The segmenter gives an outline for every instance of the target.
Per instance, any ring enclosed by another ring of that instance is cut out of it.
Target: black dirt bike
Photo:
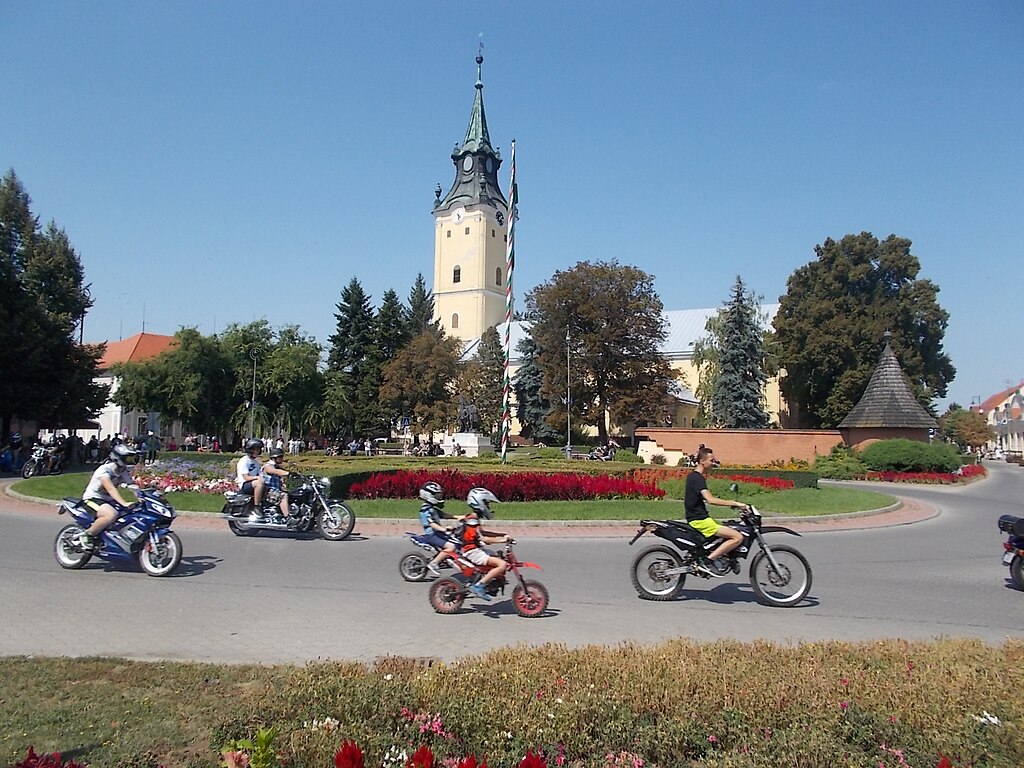
[[[1011,515],[1001,515],[998,521],[998,530],[1008,536],[1003,545],[1004,552],[1002,558],[1002,564],[1009,566],[1011,579],[1017,589],[1024,590],[1024,518]]]
[[[262,504],[262,509],[255,509],[252,496],[229,491],[224,493],[226,501],[221,513],[232,532],[241,537],[264,531],[307,532],[317,529],[323,538],[332,541],[343,540],[351,534],[355,524],[355,515],[345,503],[326,495],[330,485],[329,479],[292,473],[289,477],[301,480],[300,484],[287,491],[289,504],[289,520],[283,519],[278,504],[266,501]]]
[[[652,533],[669,543],[649,547],[640,552],[633,561],[631,572],[632,582],[641,598],[656,601],[667,601],[677,598],[688,575],[713,578],[696,567],[701,560],[722,576],[730,572],[737,574],[741,571],[741,559],[747,558],[755,542],[760,548],[750,562],[749,580],[759,603],[775,607],[792,607],[801,602],[811,590],[812,571],[805,557],[794,548],[784,545],[768,545],[762,534],[777,532],[800,536],[796,531],[780,526],[763,526],[760,514],[753,506],[741,513],[741,520],[722,523],[744,534],[742,543],[725,556],[712,561],[704,559],[723,541],[719,537],[707,538],[683,520],[641,520],[638,532],[629,543],[633,544],[646,533]]]

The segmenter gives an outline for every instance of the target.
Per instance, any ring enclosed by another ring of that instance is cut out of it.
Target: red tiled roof
[[[156,356],[178,343],[174,336],[140,333],[125,339],[114,342],[107,342],[105,352],[100,361],[99,368],[105,370],[115,363],[128,362],[139,362]]]
[[[1024,380],[1022,382],[1005,390],[991,396],[982,402],[976,409],[982,413],[988,413],[1001,404],[1011,395],[1024,387]]]

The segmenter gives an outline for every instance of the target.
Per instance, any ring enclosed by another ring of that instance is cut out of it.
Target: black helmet
[[[264,447],[263,441],[259,439],[249,439],[245,445],[245,452],[250,453],[254,452],[259,453],[263,451]]]
[[[432,506],[440,508],[444,506],[444,495],[443,490],[439,483],[431,481],[424,484],[419,493],[419,498]]]
[[[139,452],[122,443],[114,447],[109,454],[109,459],[115,462],[119,467],[123,468],[129,465],[133,465],[137,464],[140,454]]]
[[[279,448],[273,448],[269,453],[270,459],[283,458],[284,454],[283,449]]]

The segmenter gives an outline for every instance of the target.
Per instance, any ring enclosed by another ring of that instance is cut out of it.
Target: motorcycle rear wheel
[[[774,607],[792,607],[800,603],[810,591],[812,580],[812,571],[806,558],[794,548],[784,545],[771,546],[771,551],[780,567],[780,572],[775,571],[764,550],[759,551],[752,560],[749,572],[750,582],[758,601],[763,604]]]
[[[54,545],[54,551],[55,559],[62,568],[76,570],[85,566],[91,558],[93,553],[82,549],[74,544],[75,539],[85,530],[77,524],[70,524],[61,529],[57,535]]]
[[[323,538],[332,541],[338,541],[347,538],[351,533],[355,524],[355,516],[347,505],[338,501],[331,501],[328,509],[321,510],[317,517],[317,523],[318,529]]]
[[[243,524],[234,520],[229,519],[227,522],[230,531],[237,536],[250,536],[256,534],[258,531],[247,527]]]
[[[685,582],[685,574],[663,574],[666,569],[683,567],[682,558],[675,550],[667,546],[658,545],[644,549],[634,559],[631,571],[632,583],[641,598],[654,601],[669,601],[677,598]]]
[[[1011,578],[1017,589],[1024,591],[1024,558],[1018,555],[1011,561],[1010,568],[1010,572]]]
[[[428,573],[426,568],[427,560],[425,556],[417,552],[409,552],[402,556],[399,563],[399,570],[403,579],[408,582],[420,582],[426,580]]]
[[[156,550],[149,541],[139,552],[138,559],[140,566],[145,573],[151,576],[158,577],[167,576],[176,569],[182,559],[182,548],[180,540],[174,532],[169,532],[164,536],[159,538]]]
[[[432,584],[429,591],[429,600],[432,608],[439,614],[448,615],[457,613],[461,608],[466,596],[461,584],[452,578],[441,578]]]
[[[545,586],[537,581],[524,579],[521,585],[516,586],[512,593],[513,606],[518,615],[525,618],[533,618],[541,616],[545,613],[549,602],[549,595]]]

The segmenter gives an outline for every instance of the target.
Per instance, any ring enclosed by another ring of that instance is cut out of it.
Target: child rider
[[[454,555],[456,544],[448,539],[449,530],[439,522],[443,519],[453,520],[460,520],[464,518],[449,515],[443,511],[444,501],[443,488],[436,482],[431,481],[424,484],[419,493],[420,499],[424,502],[420,509],[419,518],[423,528],[422,538],[427,542],[437,548],[438,552],[425,568],[433,575],[440,575],[439,564],[445,559]]]
[[[486,601],[490,601],[491,597],[486,591],[486,584],[505,573],[508,567],[506,560],[492,555],[483,545],[509,542],[511,537],[503,534],[499,535],[480,529],[480,518],[491,519],[493,515],[488,504],[500,502],[488,489],[478,487],[471,489],[467,497],[467,503],[472,511],[464,517],[461,532],[461,553],[476,566],[485,566],[491,568],[479,581],[470,587],[470,591],[476,596]]]

